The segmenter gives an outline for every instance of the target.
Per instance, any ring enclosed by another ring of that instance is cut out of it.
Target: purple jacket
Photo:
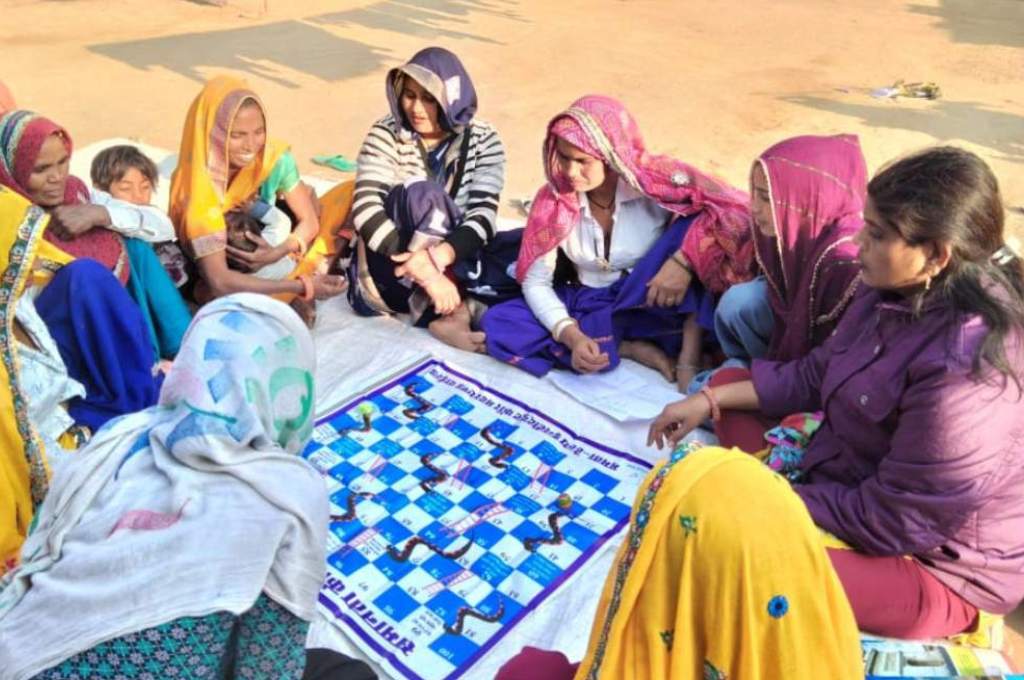
[[[764,414],[780,417],[799,411],[824,410],[826,419],[809,446],[803,464],[808,484],[796,487],[817,524],[869,555],[913,555],[946,585],[982,610],[998,614],[1009,612],[1024,598],[1024,402],[1012,380],[1005,389],[996,379],[978,382],[970,377],[972,359],[987,330],[979,317],[958,320],[948,309],[934,304],[914,320],[906,303],[866,287],[851,305],[830,338],[806,356],[791,362],[754,361],[753,380]]]

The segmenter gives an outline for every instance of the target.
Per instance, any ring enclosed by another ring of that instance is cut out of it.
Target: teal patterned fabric
[[[70,658],[36,676],[34,680],[225,680],[300,679],[305,665],[305,641],[308,624],[262,594],[253,607],[240,616],[219,612],[201,617],[183,617],[167,623],[105,642]]]

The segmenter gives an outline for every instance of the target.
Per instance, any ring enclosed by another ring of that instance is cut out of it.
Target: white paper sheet
[[[656,417],[666,405],[679,400],[684,396],[655,372],[625,361],[611,372],[584,375],[558,370],[549,372],[547,378],[550,382],[577,401],[590,407],[620,422],[639,420],[648,421]]]

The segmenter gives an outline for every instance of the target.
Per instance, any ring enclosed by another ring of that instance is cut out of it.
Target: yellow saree
[[[18,299],[28,285],[41,285],[50,279],[55,269],[70,261],[70,257],[41,238],[49,219],[47,214],[13,191],[0,187],[0,297],[0,575],[15,564],[20,547],[28,531],[35,506],[42,501],[48,485],[49,471],[43,446],[29,419],[27,397],[19,388],[19,365],[15,335],[15,308]]]
[[[225,249],[227,241],[224,213],[250,199],[270,174],[276,162],[287,149],[285,145],[268,138],[262,151],[251,164],[241,169],[229,183],[228,141],[235,116],[244,103],[251,101],[264,108],[259,99],[243,80],[227,76],[218,76],[207,82],[189,109],[183,131],[178,166],[173,174],[170,193],[169,215],[176,228],[179,240],[194,258],[198,258]]]
[[[229,180],[228,142],[235,115],[245,102],[254,102],[267,114],[262,102],[243,80],[227,76],[217,76],[207,82],[190,107],[184,127],[178,165],[172,177],[170,196],[169,215],[176,228],[178,239],[194,259],[226,249],[227,235],[224,213],[252,198],[270,175],[281,155],[289,149],[284,143],[268,138],[261,153]],[[347,182],[336,187],[321,198],[320,232],[289,278],[316,273],[326,259],[336,252],[335,235],[350,209],[354,182]],[[289,300],[293,295],[277,295],[279,299]]]
[[[783,678],[861,679],[864,671],[854,616],[808,512],[787,482],[755,459],[736,450],[709,447],[689,452],[682,448],[649,475],[634,504],[632,524],[605,585],[586,655],[576,675],[576,680],[668,678],[718,680],[765,680]]]

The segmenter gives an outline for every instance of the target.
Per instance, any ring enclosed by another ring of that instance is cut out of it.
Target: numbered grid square
[[[372,601],[382,611],[396,621],[401,622],[412,613],[419,608],[420,604],[401,589],[398,585],[394,585]]]
[[[395,520],[415,534],[419,532],[434,522],[434,518],[428,513],[415,504],[408,503],[408,498],[406,498],[406,504],[401,508],[391,513]]]
[[[542,585],[517,568],[497,588],[498,592],[502,593],[512,600],[519,603],[528,603],[534,600],[544,589]]]
[[[463,415],[473,410],[474,409],[473,405],[458,395],[453,395],[443,402],[442,407],[446,410],[457,415]]]

